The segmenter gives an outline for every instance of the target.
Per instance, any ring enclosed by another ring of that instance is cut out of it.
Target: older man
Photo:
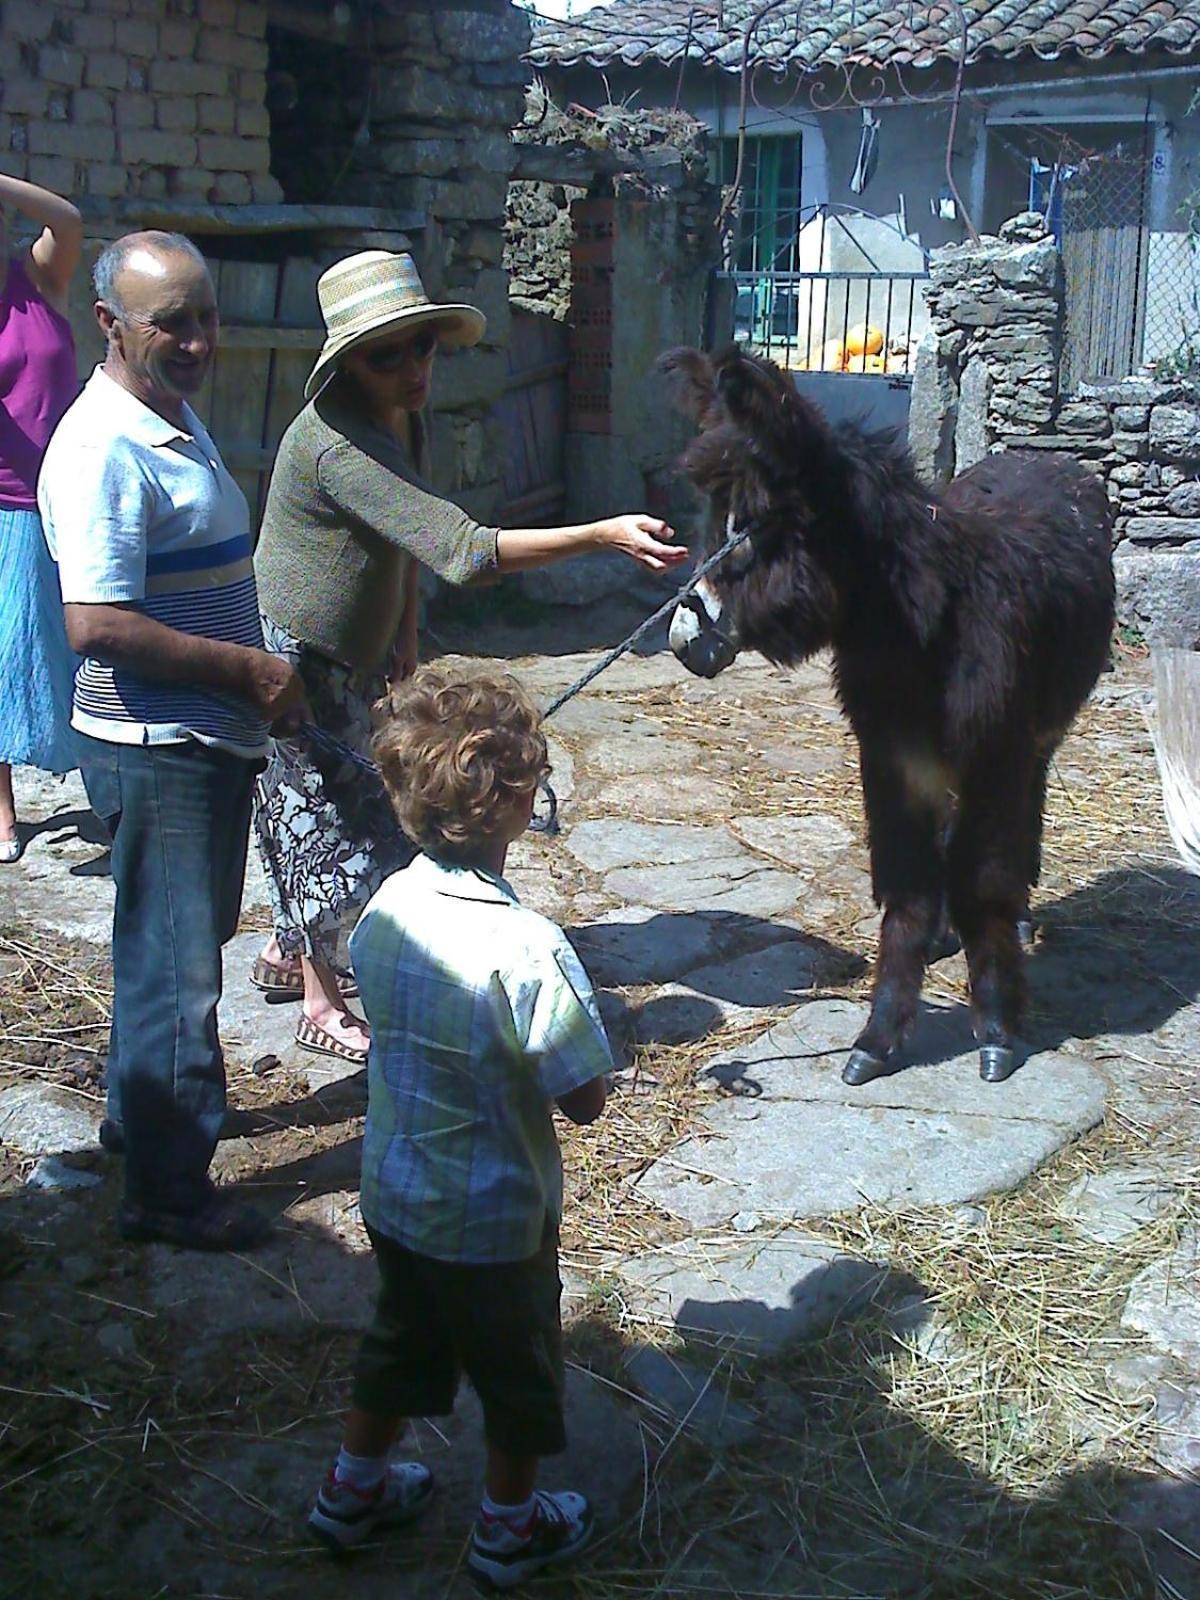
[[[124,1237],[212,1249],[251,1247],[268,1231],[262,1216],[214,1188],[207,1173],[225,1111],[225,1075],[215,1016],[221,990],[221,946],[235,931],[240,906],[253,780],[268,746],[268,727],[303,710],[303,693],[293,668],[262,649],[247,503],[187,400],[199,392],[217,349],[218,313],[211,279],[199,250],[181,235],[143,231],[106,247],[95,267],[96,313],[108,352],[53,436],[41,472],[38,503],[59,568],[69,640],[84,659],[76,677],[72,721],[82,738],[88,797],[112,832],[114,1001],[103,1143],[126,1156],[125,1195],[118,1222]]]

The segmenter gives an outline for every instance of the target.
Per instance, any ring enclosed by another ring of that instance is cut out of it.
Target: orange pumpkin
[[[872,325],[860,324],[848,331],[845,342],[846,352],[852,356],[875,356],[883,349],[884,339],[882,332]]]

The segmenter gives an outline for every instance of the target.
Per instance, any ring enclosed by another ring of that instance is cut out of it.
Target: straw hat
[[[317,292],[327,337],[303,391],[305,400],[311,400],[334,373],[342,356],[356,346],[399,328],[410,330],[433,322],[441,338],[450,349],[475,345],[485,332],[486,319],[478,309],[468,304],[440,304],[429,301],[411,255],[374,250],[357,253],[334,264],[318,279]]]

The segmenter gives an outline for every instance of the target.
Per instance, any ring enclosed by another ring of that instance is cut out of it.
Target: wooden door
[[[552,526],[561,520],[566,498],[564,459],[567,409],[568,329],[549,315],[518,311],[513,314],[506,393],[497,411],[505,431],[504,501],[498,519],[506,525]]]
[[[281,435],[303,405],[303,386],[324,337],[318,314],[315,284],[322,266],[312,258],[295,257],[278,262],[209,259],[222,321],[219,347],[197,409],[220,449],[224,461],[247,497],[255,536],[260,525],[271,468]]]

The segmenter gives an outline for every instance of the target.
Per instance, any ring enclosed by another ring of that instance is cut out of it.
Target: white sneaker
[[[481,1511],[474,1528],[468,1563],[470,1570],[496,1589],[511,1589],[546,1566],[573,1558],[587,1543],[593,1531],[594,1519],[591,1505],[585,1496],[568,1490],[554,1494],[536,1490],[534,1510],[526,1527],[518,1531],[501,1519],[488,1516]]]
[[[377,1529],[396,1527],[417,1517],[430,1505],[434,1492],[434,1478],[428,1467],[414,1462],[390,1463],[386,1474],[372,1490],[361,1490],[336,1478],[336,1469],[331,1469],[307,1520],[308,1527],[335,1550],[344,1550],[364,1542]]]
[[[11,864],[17,862],[22,854],[22,845],[18,837],[0,841],[0,864]]]

